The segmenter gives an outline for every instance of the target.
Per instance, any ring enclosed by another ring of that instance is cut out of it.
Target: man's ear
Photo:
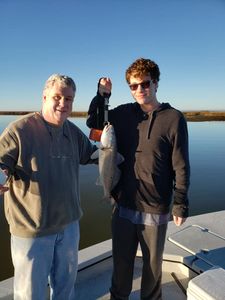
[[[158,81],[156,80],[153,81],[155,85],[155,92],[157,92],[158,88]]]

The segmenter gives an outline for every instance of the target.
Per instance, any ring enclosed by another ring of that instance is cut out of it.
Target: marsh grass
[[[225,111],[214,111],[202,110],[200,111],[183,111],[183,113],[186,119],[191,122],[209,121],[225,121]],[[31,111],[0,111],[0,115],[22,115],[33,112]],[[71,113],[71,117],[79,117],[86,118],[87,116],[87,112],[82,111],[76,112],[75,111]]]
[[[34,112],[35,111],[0,111],[0,115],[23,115]],[[82,112],[82,111],[80,112],[73,112],[71,113],[71,117],[87,117],[87,112]]]
[[[195,121],[193,122],[202,121],[225,121],[225,111],[184,111],[183,113],[187,121]]]

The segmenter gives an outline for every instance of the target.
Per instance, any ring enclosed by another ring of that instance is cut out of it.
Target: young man
[[[6,217],[10,227],[12,257],[15,270],[14,283],[14,300],[36,300],[45,299],[49,276],[51,291],[51,299],[58,300],[66,299],[74,300],[74,285],[77,273],[79,234],[79,220],[82,214],[79,196],[79,164],[87,164],[94,149],[91,143],[81,130],[67,119],[71,112],[76,90],[75,82],[69,77],[62,75],[52,75],[46,82],[43,93],[43,100],[42,111],[29,114],[14,122],[7,127],[0,137],[0,166],[8,176],[7,185],[0,184],[0,192],[4,193],[5,209]]]
[[[117,204],[112,217],[113,263],[112,284],[110,290],[112,299],[128,299],[132,289],[132,285],[134,262],[137,249],[139,242],[141,247],[143,256],[143,265],[141,287],[141,299],[150,300],[162,299],[161,287],[162,265],[162,257],[168,221],[170,217],[170,207],[172,202],[172,213],[175,224],[179,226],[184,222],[188,215],[188,199],[187,195],[189,184],[189,178],[190,172],[189,167],[188,138],[187,125],[183,114],[166,103],[160,103],[156,97],[160,73],[158,66],[155,62],[149,59],[139,58],[126,70],[126,79],[132,95],[136,102],[123,105],[109,111],[109,120],[114,126],[117,140],[118,150],[124,157],[124,161],[120,166],[122,174],[119,182],[111,193]],[[103,78],[99,81],[97,96],[91,101],[87,123],[89,127],[96,128],[97,123],[103,125],[104,115],[104,96],[111,93],[111,82],[109,78]]]

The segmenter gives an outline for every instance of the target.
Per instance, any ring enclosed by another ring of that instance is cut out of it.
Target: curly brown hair
[[[160,79],[160,71],[158,65],[153,61],[149,59],[139,58],[133,62],[128,68],[126,71],[126,80],[128,84],[130,83],[130,79],[131,75],[133,77],[142,78],[142,77],[150,75],[152,80],[158,82]]]

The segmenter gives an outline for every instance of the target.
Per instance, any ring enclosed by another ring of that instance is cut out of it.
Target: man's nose
[[[60,106],[64,106],[66,102],[66,101],[65,97],[61,97],[59,102]]]
[[[141,85],[143,84],[138,84],[137,86],[137,90],[140,91],[144,90],[143,86]]]

